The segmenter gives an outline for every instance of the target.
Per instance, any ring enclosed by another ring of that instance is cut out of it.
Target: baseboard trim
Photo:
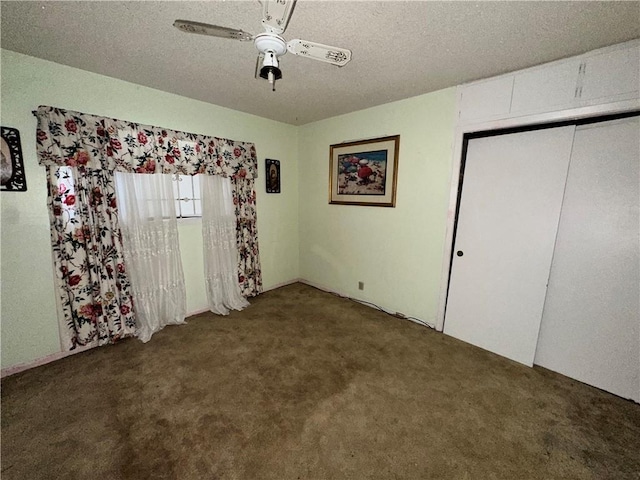
[[[61,351],[27,362],[22,363],[2,369],[0,373],[0,378],[4,378],[8,376],[16,374],[26,370],[50,363],[72,355],[86,351],[97,347],[95,346],[83,346],[70,351]]]
[[[69,356],[89,350],[98,347],[96,346],[83,346],[70,351],[61,351],[44,356],[31,361],[22,363],[5,368],[0,371],[0,378],[4,378],[21,372],[65,358]],[[209,311],[208,307],[194,311],[186,313],[186,318],[204,313]]]
[[[288,281],[279,283],[271,286],[267,288],[263,288],[263,293],[283,287],[297,283],[305,283],[304,280],[300,279],[301,278],[297,278]]]
[[[319,284],[303,279],[298,279],[299,282],[333,295],[354,301],[366,306],[379,310],[393,317],[404,319],[422,326],[438,331],[435,327],[426,322],[410,316],[399,316],[398,314],[394,314],[383,307],[376,305],[375,302],[364,300],[341,293],[323,285]]]
[[[338,292],[324,285],[320,284],[304,279],[301,278],[297,280],[297,281],[304,284],[323,291],[329,293],[345,298],[350,298],[348,296]]]

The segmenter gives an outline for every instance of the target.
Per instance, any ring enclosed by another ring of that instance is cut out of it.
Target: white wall
[[[435,324],[437,311],[449,194],[455,103],[455,87],[440,91],[368,109],[302,126],[299,131],[300,245],[300,277],[316,285],[353,297],[373,302],[391,311],[397,311]],[[329,145],[351,140],[386,136],[400,134],[396,208],[334,205],[328,205]],[[358,291],[358,281],[364,282],[364,291]]]
[[[41,104],[180,130],[255,143],[259,160],[259,178],[257,182],[259,243],[265,289],[298,279],[298,201],[297,128],[292,126],[27,56],[1,49],[1,122],[3,126],[17,128],[20,132],[28,188],[27,192],[4,192],[0,193],[1,215],[1,299],[2,369],[60,352],[54,292],[44,169],[37,164],[34,136],[36,121],[31,112]],[[189,313],[207,308],[204,286],[201,231],[198,222],[180,224],[180,241],[188,294],[187,306]],[[266,194],[264,180],[264,158],[281,159],[282,194]]]

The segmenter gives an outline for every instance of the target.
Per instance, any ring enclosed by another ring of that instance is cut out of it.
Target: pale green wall
[[[299,130],[300,246],[300,277],[312,283],[349,296],[373,302],[391,311],[397,311],[435,324],[440,285],[451,170],[455,103],[455,87],[440,91],[356,112],[303,126]],[[397,201],[395,208],[328,205],[329,146],[340,142],[400,134]],[[364,291],[357,290],[359,280],[365,283]]]
[[[261,177],[257,181],[259,239],[265,289],[300,278],[323,287],[434,323],[439,293],[452,152],[455,94],[453,88],[302,126],[296,127],[7,51],[1,49],[1,125],[17,128],[21,131],[28,189],[25,193],[1,193],[1,260],[2,368],[29,362],[60,351],[53,285],[44,171],[36,162],[33,134],[36,123],[31,111],[42,104],[181,130],[253,142],[257,149]],[[397,208],[328,205],[329,145],[341,141],[401,134]],[[180,240],[190,312],[207,308],[203,276],[201,230],[197,220],[180,223]],[[265,157],[282,160],[282,194],[265,195],[263,170]],[[357,289],[357,281],[365,282],[364,292]]]
[[[170,128],[255,143],[258,155],[260,177],[257,181],[259,242],[265,289],[299,278],[298,257],[298,206],[297,131],[296,127],[129,83],[1,49],[1,124],[5,126],[17,128],[21,133],[28,191],[23,193],[5,192],[0,193],[1,213],[1,264],[2,368],[34,360],[60,351],[55,303],[44,170],[37,164],[34,140],[36,121],[30,112],[41,104]],[[196,222],[180,224],[180,240],[188,294],[188,312],[207,309],[204,287],[200,225]],[[282,194],[269,196],[264,192],[264,158],[281,159]]]

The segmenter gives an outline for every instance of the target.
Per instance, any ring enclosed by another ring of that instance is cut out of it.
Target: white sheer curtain
[[[178,234],[172,183],[172,175],[162,174],[138,174],[115,172],[120,227],[122,232],[125,263],[132,287],[132,293],[137,320],[136,336],[144,342],[148,342],[153,334],[169,324],[184,324],[186,312],[186,292],[179,248]]]
[[[238,281],[238,251],[236,239],[236,220],[230,178],[214,175],[200,175],[201,181],[202,203],[202,225],[206,287],[210,310],[214,313],[224,315],[228,314],[230,309],[241,310],[250,304],[242,295]]]

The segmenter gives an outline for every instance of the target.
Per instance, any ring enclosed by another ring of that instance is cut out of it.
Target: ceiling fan
[[[280,35],[285,31],[297,0],[261,0],[263,11],[262,25],[266,32],[255,35],[236,29],[186,20],[176,20],[172,25],[184,32],[238,40],[247,42],[252,40],[259,53],[258,60],[256,66],[256,79],[258,75],[258,68],[262,63],[259,73],[260,77],[268,80],[275,92],[275,81],[282,78],[282,73],[279,67],[278,58],[289,52],[293,54],[324,62],[341,67],[347,64],[351,59],[351,50],[298,39],[287,42]]]

